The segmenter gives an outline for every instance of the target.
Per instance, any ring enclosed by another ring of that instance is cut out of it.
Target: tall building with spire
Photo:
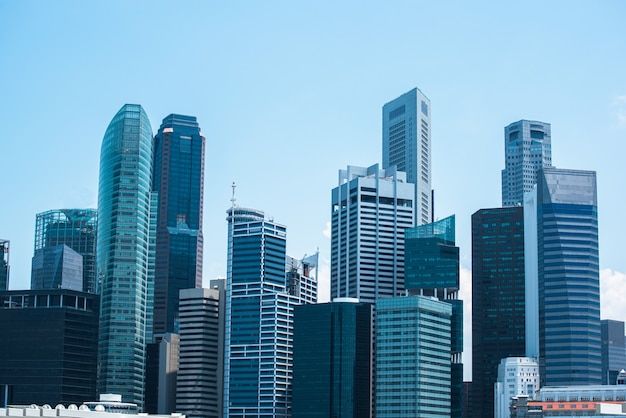
[[[395,99],[385,104],[382,111],[382,148],[383,158],[382,169],[389,169],[395,165],[398,171],[406,172],[406,181],[414,185],[415,205],[415,225],[433,222],[433,203],[431,153],[431,115],[430,100],[418,88],[414,88]]]
[[[110,123],[103,138],[100,157],[98,210],[97,273],[100,285],[101,305],[98,364],[99,369],[98,384],[99,393],[121,393],[123,401],[135,403],[142,407],[144,398],[146,330],[149,276],[148,271],[149,253],[152,158],[152,130],[146,113],[140,105],[126,104],[119,110]]]
[[[158,194],[154,296],[154,333],[176,332],[176,327],[180,290],[202,287],[202,251],[203,245],[202,222],[204,162],[205,139],[202,135],[196,117],[173,114],[169,114],[163,121],[154,139],[153,172],[152,192]]]
[[[317,302],[316,280],[317,256],[304,258],[298,262],[286,256],[286,227],[267,218],[262,211],[235,206],[233,197],[233,206],[228,211],[228,245],[224,358],[223,415],[230,418],[273,417],[291,418],[293,362],[293,311],[295,305]]]
[[[521,120],[504,127],[505,143],[505,168],[502,172],[502,206],[522,206],[524,199],[524,194],[532,190],[537,181],[537,173],[540,169],[552,166],[551,147],[551,124],[543,122],[526,120]]]

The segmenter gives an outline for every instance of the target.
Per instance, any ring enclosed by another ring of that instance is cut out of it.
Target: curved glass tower
[[[98,368],[99,372],[98,383],[99,393],[121,393],[123,402],[131,402],[143,407],[143,397],[148,276],[151,174],[152,164],[152,131],[147,115],[140,105],[127,104],[120,109],[109,124],[102,142],[100,161],[98,211],[97,262],[98,285],[101,296],[101,307]]]

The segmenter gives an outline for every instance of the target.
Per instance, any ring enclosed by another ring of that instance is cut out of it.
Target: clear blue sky
[[[156,132],[162,118],[172,112],[196,115],[206,136],[205,221],[205,280],[225,275],[226,232],[225,211],[229,204],[231,181],[236,180],[239,204],[263,209],[288,227],[288,251],[294,257],[313,252],[318,245],[324,259],[329,257],[329,240],[322,234],[330,215],[330,189],[337,183],[337,170],[349,164],[368,165],[381,161],[381,104],[418,85],[432,101],[434,187],[437,217],[457,214],[457,239],[465,269],[471,267],[470,215],[479,208],[500,205],[500,171],[504,165],[503,126],[524,117],[552,123],[553,161],[557,167],[598,170],[601,267],[626,273],[624,240],[626,117],[626,3],[622,1],[486,2],[438,1],[420,2],[292,2],[16,1],[0,0],[0,165],[2,172],[0,207],[0,237],[12,240],[12,289],[29,287],[35,213],[52,208],[94,206],[97,199],[99,153],[102,136],[111,118],[124,103],[142,103]]]

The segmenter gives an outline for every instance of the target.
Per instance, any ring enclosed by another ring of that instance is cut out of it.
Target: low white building
[[[494,418],[510,418],[510,405],[512,397],[522,395],[527,395],[532,400],[540,387],[539,370],[539,366],[536,359],[528,357],[509,357],[501,360],[498,369],[498,376],[497,381],[494,386]]]

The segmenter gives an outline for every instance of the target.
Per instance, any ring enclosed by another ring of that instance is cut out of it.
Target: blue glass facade
[[[498,365],[501,359],[511,357],[523,357],[525,353],[525,306],[524,209],[518,205],[513,207],[482,209],[472,214],[472,345],[473,349],[472,364],[472,383],[474,404],[471,412],[474,418],[489,418],[494,416],[494,398],[493,389],[497,379]]]
[[[616,385],[618,374],[622,369],[626,369],[626,340],[624,332],[624,322],[613,320],[601,320],[601,326],[602,348],[602,383],[606,385]]]
[[[595,172],[546,168],[539,173],[539,182],[537,188],[537,232],[540,372],[543,386],[588,385],[601,383],[601,345],[597,203]]]
[[[459,267],[459,248],[455,246],[455,216],[453,215],[438,221],[405,230],[405,287],[410,294],[419,294],[425,296],[431,296],[450,304],[452,308],[450,341],[451,345],[451,373],[449,377],[451,384],[451,417],[458,418],[462,417],[463,397],[463,366],[462,362],[463,342],[463,302],[457,298],[460,284]]]
[[[293,418],[325,418],[330,417],[357,418],[370,418],[372,414],[372,321],[373,309],[371,304],[359,303],[355,300],[347,301],[339,299],[332,303],[300,305],[294,309],[294,349],[293,386]]]
[[[299,304],[316,302],[317,295],[295,296],[287,284],[287,267],[286,244],[286,227],[266,219],[262,211],[236,207],[228,211],[229,228],[224,359],[224,415],[231,418],[268,417],[291,417],[291,411],[293,350],[293,307]],[[302,286],[311,280],[301,278]],[[305,291],[297,293],[308,295]]]
[[[448,418],[452,416],[451,405],[451,325],[452,305],[432,298],[420,296],[408,296],[406,297],[383,298],[376,301],[376,366],[375,409],[377,418],[404,418],[437,417]]]
[[[101,297],[98,388],[100,393],[121,393],[123,401],[135,403],[142,407],[144,393],[145,337],[147,321],[150,218],[152,158],[152,131],[147,115],[141,106],[127,104],[114,116],[105,133],[101,148],[98,208],[97,271]]]
[[[8,290],[9,284],[9,254],[10,242],[7,240],[0,239],[0,291]]]
[[[97,283],[96,274],[97,213],[97,209],[55,209],[36,214],[34,252],[50,247],[65,244],[82,256],[83,291],[92,293],[96,292]]]
[[[52,289],[69,289],[79,291],[83,291],[83,259],[81,255],[66,245],[63,244],[36,250],[32,259],[31,280],[31,290]]]
[[[155,265],[154,302],[154,333],[176,332],[179,295],[181,289],[202,287],[202,250],[203,246],[202,223],[204,156],[205,139],[201,134],[200,129],[195,117],[173,114],[164,119],[154,139],[153,172],[152,192],[158,194]]]

